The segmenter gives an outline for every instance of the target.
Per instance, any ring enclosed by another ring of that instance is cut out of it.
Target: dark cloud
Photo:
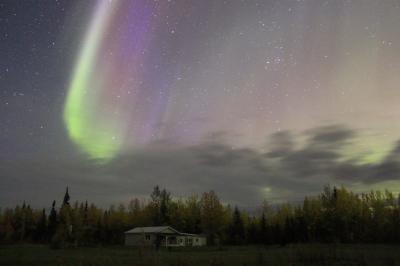
[[[130,153],[124,154],[105,164],[75,156],[64,157],[50,156],[42,156],[29,160],[0,158],[0,206],[12,206],[19,202],[26,200],[40,206],[49,206],[53,199],[61,199],[65,186],[70,186],[73,198],[79,200],[89,200],[105,206],[135,197],[146,197],[151,191],[153,186],[157,184],[170,190],[177,196],[185,196],[191,194],[198,194],[211,189],[216,191],[224,201],[245,206],[258,205],[264,197],[275,201],[301,199],[305,194],[316,193],[327,183],[337,183],[349,186],[360,183],[371,184],[389,180],[397,180],[400,172],[399,149],[398,143],[381,162],[362,164],[353,160],[344,160],[342,148],[351,145],[351,140],[356,136],[356,132],[341,126],[331,126],[313,129],[307,132],[308,137],[304,144],[300,143],[292,132],[282,132],[271,136],[266,152],[248,148],[233,149],[225,140],[222,133],[211,135],[203,142],[193,146],[183,146],[171,141],[159,141]]]
[[[269,146],[270,151],[268,151],[266,155],[273,158],[276,157],[284,157],[291,153],[294,149],[295,147],[295,143],[294,139],[292,135],[289,131],[282,131],[272,135],[270,138],[270,148]]]
[[[308,131],[309,135],[310,133],[309,146],[316,146],[327,147],[332,149],[335,148],[339,148],[343,145],[349,140],[355,136],[355,132],[352,130],[340,125],[332,125],[328,126],[321,127]]]

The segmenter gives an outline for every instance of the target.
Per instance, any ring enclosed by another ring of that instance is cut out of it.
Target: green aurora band
[[[99,80],[101,75],[94,70],[97,56],[101,42],[104,36],[105,28],[113,13],[112,2],[100,1],[97,11],[89,28],[88,33],[79,56],[67,96],[64,108],[64,121],[70,138],[86,153],[93,159],[106,160],[110,160],[116,155],[121,145],[120,130],[118,121],[106,120],[100,110],[96,110],[96,103],[101,93],[102,88]],[[92,82],[95,77],[98,82]],[[97,119],[101,115],[102,119]]]

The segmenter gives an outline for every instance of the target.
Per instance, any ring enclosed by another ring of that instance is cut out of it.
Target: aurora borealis
[[[29,194],[28,183],[48,184],[59,192],[67,184],[78,189],[77,196],[94,195],[105,204],[145,194],[156,184],[165,185],[180,196],[214,188],[224,199],[240,204],[251,205],[265,197],[276,201],[293,200],[318,190],[326,183],[343,184],[357,191],[378,187],[400,191],[398,158],[400,83],[400,3],[395,0],[380,1],[370,0],[253,0],[212,1],[154,0],[132,0],[46,1],[0,0],[0,123],[0,144],[3,149],[0,159],[0,188],[0,203],[7,204],[13,198],[12,192],[20,189]]]
[[[103,38],[103,29],[108,21],[108,13],[112,13],[106,9],[112,9],[111,2],[109,7],[103,3],[100,7],[95,16],[96,16],[89,30],[88,36],[81,53],[68,96],[65,109],[65,119],[70,136],[75,141],[85,149],[91,156],[106,157],[111,155],[118,147],[117,142],[114,145],[117,128],[108,129],[109,125],[105,125],[103,120],[102,125],[98,126],[94,125],[92,121],[94,119],[93,114],[88,113],[93,107],[90,101],[99,101],[97,99],[102,92],[101,81],[102,77],[100,73],[91,73],[91,69],[95,68],[95,58],[101,42]],[[91,79],[96,79],[95,74],[100,81],[99,83]],[[96,112],[102,112],[100,109]]]
[[[160,125],[165,117],[169,91],[179,77],[171,77],[171,71],[178,71],[178,67],[165,66],[171,62],[165,62],[162,58],[167,51],[160,51],[156,45],[160,21],[157,14],[163,15],[166,5],[161,2],[135,1],[126,2],[120,1],[97,1],[85,34],[82,43],[66,101],[64,113],[64,119],[71,139],[85,152],[94,159],[107,160],[115,156],[122,147],[144,144],[163,135]],[[174,34],[172,29],[169,33]]]

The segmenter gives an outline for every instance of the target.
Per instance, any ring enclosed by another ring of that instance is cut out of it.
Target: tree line
[[[343,187],[326,186],[319,195],[305,198],[301,204],[282,204],[273,206],[264,201],[261,208],[257,211],[250,212],[228,204],[222,204],[216,193],[212,191],[182,199],[173,199],[169,191],[155,186],[148,200],[133,199],[128,203],[103,209],[87,202],[71,202],[68,187],[60,206],[53,201],[50,211],[34,209],[25,203],[0,211],[0,243],[6,244],[15,243],[34,243],[49,244],[55,247],[77,245],[104,245],[123,244],[125,231],[138,226],[149,226],[170,225],[179,231],[206,235],[210,244],[227,244],[231,245],[254,244],[279,244],[317,242],[362,243],[400,242],[400,198],[388,191],[372,191],[368,193],[357,194]]]

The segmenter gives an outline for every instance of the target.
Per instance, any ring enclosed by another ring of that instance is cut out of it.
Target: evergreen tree
[[[237,206],[235,206],[232,218],[232,223],[230,227],[230,235],[231,243],[236,245],[241,244],[244,242],[245,233],[244,228],[244,224],[242,219],[241,214]]]
[[[168,225],[170,219],[168,211],[170,203],[170,193],[165,190],[167,189],[163,189],[161,192],[160,197],[160,224],[164,225]]]
[[[152,193],[151,194],[151,201],[150,205],[152,212],[152,224],[155,226],[157,226],[161,224],[160,210],[161,200],[161,192],[158,185],[156,186],[155,186]]]
[[[69,205],[70,196],[68,191],[68,187],[67,186],[66,191],[64,197],[62,206],[67,205]]]
[[[267,244],[270,240],[268,239],[267,230],[267,226],[265,214],[263,211],[261,216],[260,223],[259,234],[259,238],[258,242],[263,244]]]
[[[50,240],[53,238],[53,237],[56,231],[58,223],[57,216],[57,212],[55,208],[56,203],[55,199],[52,204],[52,206],[48,220],[48,227],[47,234],[48,232],[47,239]]]
[[[249,222],[247,228],[247,243],[255,244],[258,243],[258,237],[257,222],[256,217],[253,217],[249,219]]]
[[[151,203],[152,215],[153,225],[157,226],[160,225],[168,225],[169,221],[169,215],[168,211],[170,203],[170,193],[165,190],[167,189],[160,190],[159,186],[155,186],[151,195]]]

